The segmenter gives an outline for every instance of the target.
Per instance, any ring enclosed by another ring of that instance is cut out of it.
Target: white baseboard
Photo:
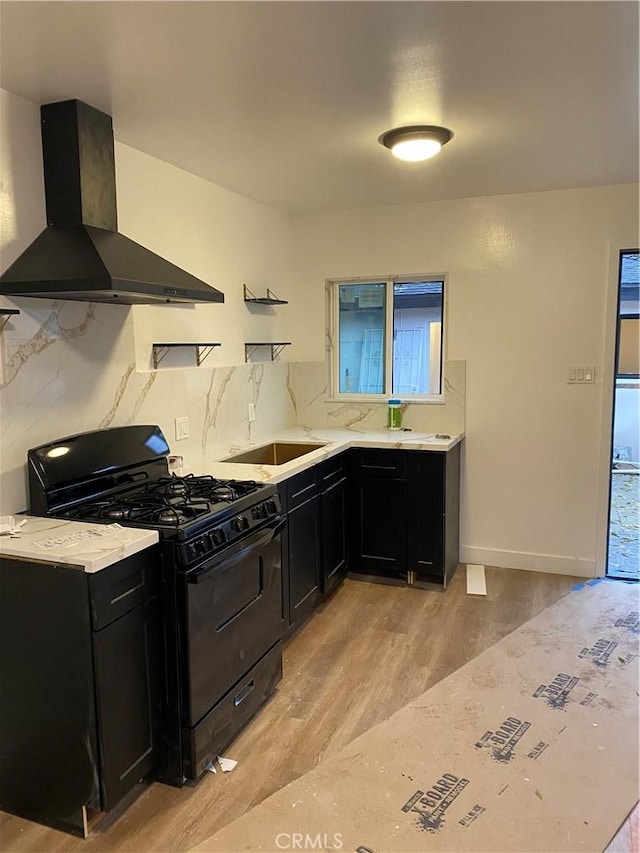
[[[459,558],[461,563],[481,564],[491,566],[521,570],[525,570],[581,577],[593,578],[597,577],[595,560],[580,559],[555,555],[540,554],[491,549],[461,545]]]

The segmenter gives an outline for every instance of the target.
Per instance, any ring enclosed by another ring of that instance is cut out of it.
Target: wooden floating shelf
[[[5,308],[1,308],[0,311],[0,330],[2,330],[10,318],[11,316],[15,316],[20,314],[20,309]]]
[[[248,362],[256,348],[263,347],[271,347],[271,361],[274,361],[275,359],[285,347],[291,345],[291,342],[245,342],[245,362]]]
[[[266,291],[266,297],[256,297],[247,287],[245,283],[243,286],[244,303],[267,305],[273,305],[288,304],[288,300],[279,299],[268,287]]]
[[[220,347],[222,344],[218,342],[211,342],[209,343],[153,343],[152,346],[154,368],[158,368],[159,365],[171,349],[176,348],[192,347],[196,349],[196,363],[199,367],[212,351],[215,347]]]

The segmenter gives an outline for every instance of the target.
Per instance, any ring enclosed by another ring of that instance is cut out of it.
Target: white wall
[[[305,295],[294,307],[297,328],[305,331],[306,349],[299,355],[312,361],[323,358],[325,342],[317,317],[323,313],[325,278],[448,273],[446,360],[466,360],[466,436],[462,491],[462,560],[583,575],[596,574],[596,532],[602,473],[598,468],[603,440],[603,394],[605,345],[605,308],[616,281],[611,279],[611,255],[638,243],[637,185],[481,198],[300,216],[294,217],[294,277]],[[596,364],[596,384],[568,386],[568,369],[571,364]]]
[[[264,296],[268,286],[282,299],[291,299],[291,234],[289,217],[122,144],[116,143],[119,227],[121,232],[216,287],[225,294],[225,304],[166,306],[137,306],[133,309],[137,364],[140,369],[151,370],[151,345],[153,341],[219,341],[223,345],[209,358],[214,365],[235,365],[244,363],[244,340],[293,340],[287,305],[280,308],[247,305],[243,298],[243,283],[257,296]],[[295,359],[295,344],[283,354],[283,360]]]
[[[260,295],[268,285],[285,299],[291,296],[291,232],[287,216],[232,193],[115,141],[119,223],[121,231],[221,289],[227,297],[224,305],[135,307],[0,297],[0,303],[17,307],[23,312],[8,322],[0,336],[4,377],[0,386],[0,513],[19,511],[27,506],[25,471],[27,449],[76,432],[131,423],[159,423],[176,453],[184,453],[188,466],[196,469],[236,447],[296,422],[287,380],[287,363],[244,365],[244,339],[290,335],[290,317],[267,308],[251,313],[242,300],[242,282]],[[1,266],[3,271],[45,226],[45,214],[38,106],[0,90]],[[219,341],[223,343],[199,369],[149,371],[152,341]],[[185,415],[190,418],[191,436],[186,442],[174,442],[174,417]],[[248,424],[247,403],[256,403],[256,421]]]

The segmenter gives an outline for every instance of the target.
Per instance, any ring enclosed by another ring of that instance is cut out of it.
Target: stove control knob
[[[247,529],[249,525],[249,522],[247,518],[243,516],[238,516],[232,520],[231,525],[232,529],[238,532],[241,532]]]
[[[275,501],[271,500],[267,502],[267,511],[271,514],[277,514],[278,512],[278,507]]]
[[[225,540],[225,536],[222,529],[217,529],[212,532],[211,537],[212,545],[217,546],[224,544]]]
[[[258,519],[265,518],[267,514],[267,510],[265,506],[261,504],[256,506],[252,508],[252,515],[254,519]]]

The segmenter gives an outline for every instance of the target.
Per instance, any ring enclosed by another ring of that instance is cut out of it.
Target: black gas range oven
[[[114,523],[157,530],[160,537],[160,600],[165,683],[164,688],[163,760],[156,777],[170,784],[181,785],[200,776],[208,764],[228,744],[274,690],[282,675],[281,531],[284,526],[276,487],[251,481],[226,481],[207,476],[170,476],[167,461],[169,447],[159,426],[125,426],[72,436],[28,451],[28,471],[31,514],[88,522]]]

